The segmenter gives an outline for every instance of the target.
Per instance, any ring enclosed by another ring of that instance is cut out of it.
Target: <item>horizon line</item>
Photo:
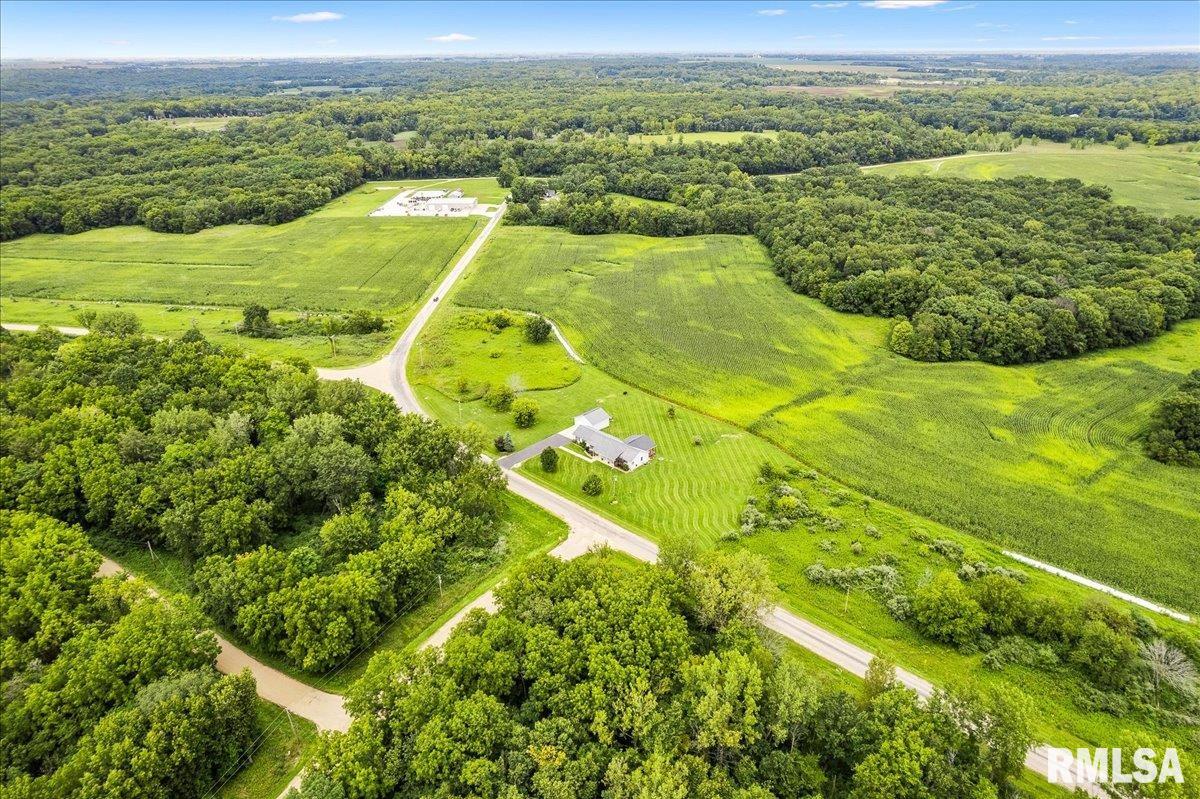
[[[156,61],[185,63],[199,61],[225,61],[339,60],[344,59],[395,60],[428,58],[451,59],[587,57],[670,56],[716,57],[757,59],[780,56],[932,55],[1065,55],[1088,54],[1200,54],[1200,44],[1179,44],[1118,47],[1020,48],[956,48],[940,49],[932,48],[799,50],[749,50],[717,51],[695,50],[639,50],[635,51],[581,50],[533,52],[502,51],[448,52],[287,54],[212,54],[188,56],[170,55],[106,56],[69,56],[61,55],[0,57],[0,64],[19,64],[25,62],[69,63],[74,62],[128,63]]]

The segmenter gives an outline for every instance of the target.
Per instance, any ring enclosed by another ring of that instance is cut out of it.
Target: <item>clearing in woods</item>
[[[961,156],[863,167],[886,176],[931,174],[979,179],[991,179],[1030,175],[1052,179],[1075,178],[1090,184],[1103,184],[1111,188],[1114,202],[1136,206],[1147,212],[1158,215],[1195,214],[1200,207],[1200,152],[1185,145],[1165,145],[1151,148],[1138,143],[1122,150],[1110,145],[1091,145],[1083,149],[1071,149],[1069,145],[1044,142],[1036,146],[1025,144],[1010,152],[972,153]]]
[[[1136,440],[1157,401],[1200,363],[1200,321],[1190,321],[1148,344],[1044,364],[1004,368],[980,363],[922,364],[896,356],[883,346],[887,320],[842,314],[792,292],[773,274],[764,249],[751,237],[722,236],[658,239],[627,235],[575,236],[557,229],[508,227],[495,233],[454,300],[466,306],[536,310],[552,317],[590,365],[645,391],[736,425],[728,434],[775,445],[841,483],[981,538],[1186,610],[1200,609],[1188,578],[1200,565],[1194,532],[1200,528],[1200,473],[1149,461]],[[700,504],[716,522],[686,529],[708,541],[734,525],[741,503],[728,504],[731,492],[733,463],[758,463],[770,449],[750,448],[695,467],[643,499],[647,520],[673,506]],[[586,370],[581,382],[561,392],[536,392],[546,408],[557,401],[541,395],[578,392],[569,417],[599,396],[622,396],[615,382],[605,390],[578,387],[600,379]],[[627,486],[656,481],[645,468],[625,479]],[[545,423],[549,432],[564,426],[561,418]]]

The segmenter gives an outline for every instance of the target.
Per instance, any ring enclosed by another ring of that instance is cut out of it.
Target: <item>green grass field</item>
[[[89,309],[101,312],[116,310],[133,313],[139,320],[145,333],[174,339],[194,326],[211,341],[222,346],[233,347],[270,359],[299,357],[315,365],[332,367],[353,365],[378,358],[394,344],[397,333],[411,314],[389,315],[390,327],[374,334],[338,336],[335,351],[327,339],[318,335],[263,339],[239,335],[234,328],[242,319],[242,309],[214,306],[187,306],[141,303],[62,300],[21,297],[0,297],[0,317],[3,321],[55,326],[79,326],[79,312]],[[273,311],[270,318],[277,323],[297,318],[298,313]]]
[[[433,283],[480,231],[484,217],[438,219],[367,216],[401,190],[429,186],[459,188],[487,203],[499,203],[507,193],[492,177],[369,183],[294,222],[278,226],[231,225],[188,235],[155,233],[140,227],[109,228],[76,235],[35,235],[0,245],[0,312],[5,322],[75,326],[80,310],[119,308],[136,314],[149,334],[174,337],[194,326],[217,343],[231,344],[264,357],[298,356],[320,366],[345,366],[374,359],[387,350]],[[343,311],[365,308],[380,312],[393,327],[377,334],[339,337],[335,350],[322,335],[253,340],[234,333],[243,306],[254,302],[270,307],[277,322],[296,317],[302,311]]]
[[[139,227],[108,228],[75,235],[37,234],[0,245],[5,267],[3,293],[8,296],[239,306],[255,302],[277,309],[346,310],[359,308],[402,309],[413,303],[478,229],[480,218],[369,218],[365,215],[391,195],[368,185],[330,203],[325,208],[288,224],[276,226],[229,225],[189,235],[156,233]]]
[[[490,385],[508,385],[517,391],[540,390],[565,387],[580,378],[580,368],[553,338],[540,344],[532,344],[525,340],[520,322],[498,331],[481,328],[480,312],[456,309],[451,313],[439,315],[429,324],[429,335],[422,338],[411,359],[411,370],[415,381],[432,386],[447,396],[478,398]]]
[[[181,128],[209,132],[224,130],[231,122],[249,119],[251,117],[241,116],[227,116],[223,117],[179,117],[155,119],[151,122],[167,127]]]
[[[755,240],[731,236],[668,240],[625,236],[577,237],[551,229],[502,228],[440,314],[452,313],[454,302],[465,306],[538,307],[554,318],[588,361],[579,380],[565,388],[526,392],[541,404],[540,420],[531,430],[514,430],[510,417],[422,384],[417,387],[423,406],[447,423],[479,423],[490,436],[511,430],[518,448],[570,425],[572,415],[599,404],[613,414],[613,434],[648,433],[658,444],[658,458],[628,475],[581,459],[563,447],[558,472],[545,473],[537,459],[520,466],[521,473],[661,543],[744,548],[767,557],[784,605],[870,650],[880,652],[940,684],[966,679],[983,684],[1016,684],[1036,699],[1038,736],[1062,745],[1111,740],[1120,729],[1145,722],[1083,711],[1064,698],[1082,691],[1073,675],[1009,667],[997,674],[982,667],[979,655],[966,656],[930,642],[887,615],[873,598],[810,585],[801,572],[815,560],[834,566],[865,563],[878,553],[891,552],[910,579],[950,564],[917,540],[923,536],[956,540],[974,558],[1013,565],[1000,552],[1000,546],[863,493],[826,475],[809,485],[809,503],[839,516],[846,526],[837,532],[766,532],[735,542],[720,541],[721,534],[735,528],[746,497],[757,490],[757,466],[764,461],[801,466],[782,437],[755,435],[743,428],[805,392],[812,397],[852,395],[855,387],[841,381],[881,360],[906,365],[878,348],[882,322],[837,314],[789,293],[768,270]],[[1082,599],[1089,591],[1057,578],[1031,572],[1030,591]],[[443,325],[425,330],[426,346],[455,349]],[[590,472],[602,476],[603,490],[599,497],[585,496],[580,486]],[[869,458],[900,459],[890,443],[869,449]],[[821,437],[834,444],[850,417]],[[908,408],[916,420],[929,416],[928,410]],[[867,523],[879,529],[878,540],[865,533]],[[955,480],[949,469],[940,473],[943,483]],[[797,302],[812,313],[797,318]],[[903,434],[903,416],[890,419]],[[1109,542],[1122,552],[1128,542]],[[855,555],[851,542],[866,545]],[[504,370],[504,357],[490,368]],[[1083,534],[1069,541],[1086,544]]]
[[[1200,598],[1188,588],[1190,576],[1199,567],[1200,473],[1147,460],[1135,439],[1157,400],[1200,363],[1200,322],[1192,321],[1145,345],[1040,365],[1003,368],[980,363],[920,364],[894,355],[882,347],[886,321],[838,313],[790,291],[774,275],[760,246],[752,238],[727,236],[657,239],[623,235],[580,237],[549,228],[503,228],[494,235],[476,265],[455,300],[469,306],[532,309],[552,316],[588,362],[635,386],[751,431],[842,483],[962,531],[1185,609],[1200,610]]]
[[[1200,213],[1200,152],[1188,152],[1182,145],[1168,145],[1151,148],[1137,144],[1121,150],[1111,146],[1091,146],[1082,150],[1073,150],[1066,144],[1042,143],[1035,147],[1025,145],[1009,153],[970,154],[926,161],[888,164],[865,168],[880,174],[894,175],[935,174],[981,179],[990,179],[1029,175],[1048,178],[1077,178],[1086,183],[1107,185],[1111,188],[1114,202],[1136,206],[1150,213],[1163,216]]]

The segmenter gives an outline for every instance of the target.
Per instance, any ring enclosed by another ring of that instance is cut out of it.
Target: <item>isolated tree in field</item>
[[[541,451],[539,458],[541,467],[544,472],[553,473],[557,471],[560,457],[556,448],[552,447],[547,447]]]
[[[1146,441],[1147,452],[1152,458],[1167,463],[1200,468],[1200,370],[1193,370],[1177,390],[1163,399],[1156,411]]]
[[[603,485],[602,481],[598,475],[590,474],[584,481],[582,485],[582,491],[589,496],[599,496],[603,490]]]
[[[1167,685],[1184,694],[1192,694],[1196,690],[1198,678],[1197,668],[1184,652],[1160,638],[1148,643],[1139,643],[1139,654],[1149,670],[1154,686],[1157,704],[1163,684]]]
[[[251,304],[243,308],[243,319],[241,325],[241,332],[249,336],[260,337],[269,335],[273,332],[274,326],[269,317],[269,311],[265,306],[258,304]]]
[[[526,397],[521,397],[512,402],[512,407],[514,422],[518,428],[525,429],[532,427],[536,422],[537,416],[540,410],[539,404],[533,399]]]
[[[518,177],[519,173],[519,167],[516,161],[509,159],[505,159],[502,163],[497,173],[497,183],[503,188],[508,188],[512,186],[514,179]]]
[[[546,342],[549,338],[552,332],[550,323],[543,317],[539,315],[530,317],[526,320],[524,327],[525,338],[530,342],[536,344],[540,344]]]
[[[132,312],[116,310],[101,311],[87,310],[78,315],[82,325],[88,328],[90,332],[101,335],[120,336],[131,336],[139,334],[142,330],[142,324]]]
[[[336,342],[337,335],[341,333],[341,326],[337,319],[331,316],[327,316],[322,319],[322,331],[330,345],[330,349],[331,355],[337,355]]]
[[[516,394],[512,387],[505,384],[488,386],[483,397],[483,401],[486,406],[498,412],[505,412],[509,411],[513,404]]]
[[[494,445],[498,452],[507,453],[513,452],[515,448],[511,433],[507,432],[495,438]]]
[[[668,419],[673,421],[677,418],[677,412],[675,406],[672,405],[668,407],[666,414]]]

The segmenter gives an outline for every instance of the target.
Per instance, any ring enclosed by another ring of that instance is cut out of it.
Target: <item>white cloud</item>
[[[849,3],[847,2],[818,2],[811,4],[811,7],[821,9],[833,9],[846,7]]]
[[[273,16],[271,20],[278,21],[283,21],[295,23],[310,23],[334,21],[343,19],[344,15],[340,13],[328,11],[299,13],[291,16]]]
[[[427,41],[440,42],[461,42],[474,41],[477,37],[456,32],[444,35],[428,37]]]
[[[1045,36],[1041,37],[1041,41],[1067,41],[1090,40],[1098,40],[1103,38],[1099,36],[1089,35],[1069,35],[1065,36]]]
[[[972,3],[971,4],[967,4],[943,8],[939,11],[948,12],[953,12],[974,9],[976,6],[976,4]]]
[[[975,24],[975,27],[993,29],[1001,31],[1007,31],[1011,30],[1011,26],[1006,23],[981,22]]]
[[[1078,20],[1063,20],[1063,24],[1068,25],[1073,25],[1078,24]]]
[[[897,10],[916,8],[928,8],[944,4],[947,0],[871,0],[868,2],[860,2],[861,6],[880,9]]]
[[[785,15],[788,11],[786,9],[776,8],[771,9],[761,9],[756,12],[759,15],[772,17]]]

